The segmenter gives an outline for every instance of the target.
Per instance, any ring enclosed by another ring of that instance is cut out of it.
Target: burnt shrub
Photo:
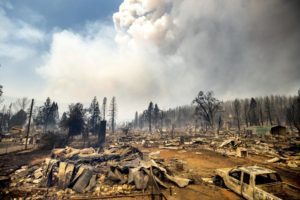
[[[40,142],[40,148],[43,149],[50,149],[64,147],[66,145],[67,139],[67,135],[65,134],[54,132],[47,132],[42,135]]]

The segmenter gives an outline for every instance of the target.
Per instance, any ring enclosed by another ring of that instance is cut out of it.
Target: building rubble
[[[174,150],[184,151],[184,149],[204,149],[217,152],[225,156],[242,157],[247,157],[250,155],[260,155],[266,157],[265,163],[276,163],[281,166],[296,169],[300,169],[300,141],[295,137],[281,137],[281,138],[269,136],[262,137],[254,135],[250,137],[242,136],[238,136],[229,132],[217,135],[217,137],[214,133],[198,134],[194,134],[188,135],[180,132],[171,138],[157,133],[145,136],[142,134],[132,138],[136,138],[128,143],[136,145],[141,145],[145,148],[154,148]]]
[[[69,147],[53,149],[50,157],[41,164],[30,166],[23,166],[10,175],[10,185],[6,189],[6,193],[17,194],[23,193],[19,196],[29,196],[33,199],[41,199],[45,197],[56,199],[61,199],[65,198],[70,199],[88,199],[94,197],[113,197],[133,195],[151,194],[162,194],[162,191],[167,191],[174,187],[185,187],[192,183],[202,183],[213,184],[209,172],[204,175],[200,175],[194,170],[186,167],[186,161],[175,157],[171,157],[165,160],[159,155],[161,151],[168,152],[175,151],[181,154],[193,151],[197,155],[202,156],[207,151],[217,152],[225,157],[238,157],[256,162],[253,157],[257,156],[266,166],[271,165],[293,171],[300,171],[300,143],[297,138],[281,139],[270,137],[259,137],[255,136],[251,137],[239,136],[235,134],[222,134],[217,135],[213,133],[197,134],[188,135],[183,132],[182,134],[178,133],[174,133],[172,137],[167,137],[160,133],[147,134],[149,133],[129,134],[126,136],[119,135],[107,136],[110,146],[102,149],[88,148],[80,149]],[[128,136],[130,140],[126,139]]]
[[[46,190],[48,197],[59,198],[63,197],[70,198],[80,194],[87,194],[97,196],[124,195],[150,191],[155,183],[161,189],[167,189],[171,186],[184,187],[193,182],[191,179],[176,176],[159,157],[157,153],[150,154],[146,152],[144,153],[137,148],[130,146],[122,146],[120,147],[112,147],[98,151],[93,148],[77,149],[70,147],[59,149],[53,149],[51,158],[47,158],[41,165],[28,166],[24,166],[14,172],[11,176],[11,181],[10,186],[7,192],[20,191],[27,192],[35,190],[40,191],[35,193],[33,197],[38,199],[45,195]]]

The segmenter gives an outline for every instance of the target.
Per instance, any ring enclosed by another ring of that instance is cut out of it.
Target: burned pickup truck
[[[284,199],[293,200],[300,199],[300,189],[296,187],[283,182],[279,174],[272,170],[256,166],[249,166],[245,167],[225,168],[216,170],[216,175],[213,179],[214,183],[219,186],[225,186],[246,199],[251,200],[279,200]]]

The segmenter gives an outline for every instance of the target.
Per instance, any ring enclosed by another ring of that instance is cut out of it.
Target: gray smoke
[[[78,101],[89,102],[96,94],[99,98],[116,96],[119,108],[120,119],[131,119],[136,109],[140,111],[146,108],[150,101],[157,102],[160,108],[167,108],[190,103],[200,90],[213,90],[218,97],[225,100],[240,97],[247,97],[271,94],[295,94],[300,85],[300,15],[298,11],[300,7],[298,1],[276,0],[171,0],[125,0],[120,6],[119,11],[113,15],[114,28],[105,26],[99,22],[88,24],[82,34],[67,30],[59,31],[54,33],[49,52],[43,56],[45,62],[37,71],[47,80],[48,86],[46,92],[47,96],[53,96],[58,101],[71,102]]]
[[[272,94],[288,94],[295,93],[300,85],[300,22],[299,1],[269,0],[265,1],[257,0],[244,1],[240,0],[227,1],[223,0],[172,0],[159,1],[147,0],[125,0],[120,7],[120,11],[114,15],[115,26],[118,32],[117,39],[120,43],[126,43],[138,45],[145,44],[154,46],[159,49],[162,76],[166,78],[163,82],[163,86],[177,91],[173,94],[179,98],[181,94],[192,95],[191,90],[194,94],[201,89],[211,89],[224,98],[234,98],[238,96],[250,96]]]

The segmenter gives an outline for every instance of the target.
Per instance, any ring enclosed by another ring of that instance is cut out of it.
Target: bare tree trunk
[[[32,113],[34,101],[34,99],[32,99],[30,110],[29,118],[27,132],[25,146],[25,151],[27,148],[28,138],[29,136],[30,128]]]
[[[197,119],[195,119],[194,132],[196,133],[198,123]]]
[[[171,138],[174,139],[174,134],[175,124],[172,124],[171,134]]]
[[[244,114],[246,126],[247,128],[249,125],[248,114],[246,110],[244,110]]]
[[[240,126],[240,119],[238,117],[237,121],[238,125],[238,135],[240,136],[241,135]]]
[[[103,119],[100,123],[100,127],[98,129],[98,145],[99,147],[103,147],[105,143],[106,131],[106,121],[104,120]]]
[[[149,123],[149,132],[152,133],[152,121],[150,116]]]
[[[222,120],[221,115],[218,120],[218,126],[217,133],[218,135],[222,124]]]
[[[163,129],[163,125],[164,113],[162,110],[161,113],[160,123],[161,131]]]
[[[214,130],[214,118],[213,114],[211,114],[210,123],[212,130]]]
[[[116,132],[115,131],[115,124],[116,110],[116,102],[115,97],[113,97],[111,103],[111,111],[110,109],[111,115],[111,123],[112,133]]]
[[[116,132],[115,131],[115,121],[114,116],[112,116],[111,125],[112,129],[112,133]]]
[[[269,122],[271,126],[273,125],[272,118],[270,110],[268,110],[268,114]]]
[[[259,111],[260,117],[260,123],[262,127],[264,124],[263,119],[263,115],[262,108],[260,108],[260,113]],[[260,104],[260,106],[261,106],[261,105]]]

